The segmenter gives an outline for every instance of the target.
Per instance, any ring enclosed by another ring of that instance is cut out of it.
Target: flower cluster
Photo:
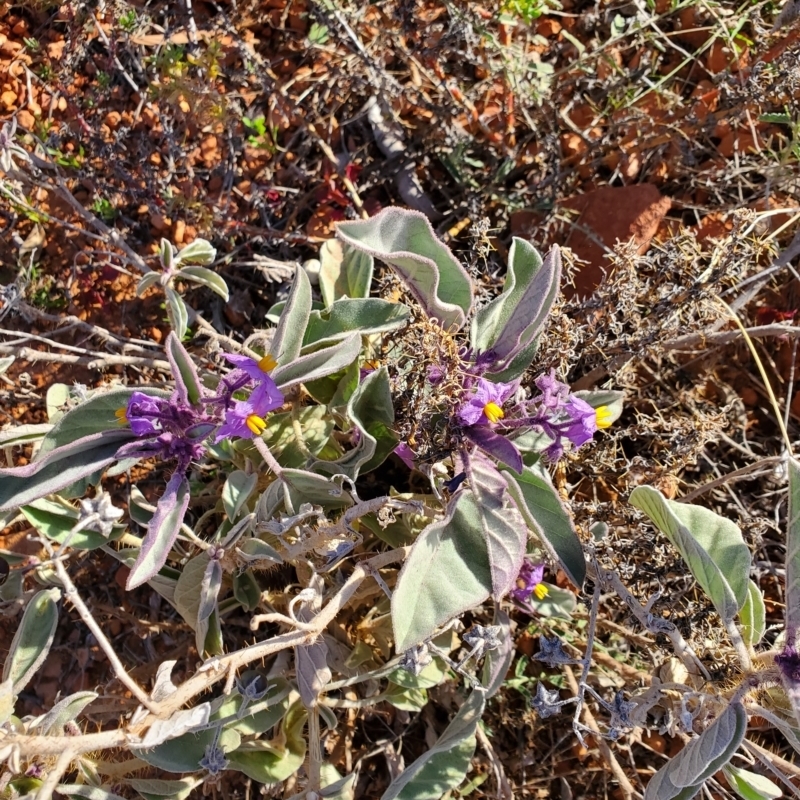
[[[178,471],[187,469],[191,461],[200,457],[205,449],[204,441],[216,429],[215,443],[227,438],[251,438],[262,435],[266,427],[265,415],[283,404],[284,397],[268,373],[276,364],[271,356],[256,360],[245,356],[226,354],[225,358],[236,367],[222,379],[215,395],[201,398],[200,404],[193,405],[183,400],[179,392],[173,393],[169,398],[154,396],[138,392],[132,394],[126,408],[117,412],[120,421],[129,424],[139,441],[123,447],[118,457],[138,456],[157,456],[163,459],[174,458],[178,460]],[[253,388],[247,400],[235,400],[234,395],[252,382]]]
[[[526,401],[516,402],[508,412],[503,407],[518,390],[518,383],[492,382],[482,377],[475,380],[470,376],[465,382],[466,397],[457,411],[456,416],[468,439],[499,460],[515,468],[521,464],[521,457],[508,435],[524,428],[542,432],[551,442],[543,450],[545,456],[553,462],[563,455],[568,444],[576,448],[592,440],[594,433],[599,429],[608,427],[611,423],[611,411],[606,407],[594,408],[580,397],[570,392],[569,387],[557,380],[552,370],[549,375],[541,376],[535,381],[539,394]]]

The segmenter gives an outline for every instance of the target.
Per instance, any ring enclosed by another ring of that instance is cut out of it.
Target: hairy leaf
[[[427,315],[435,319],[447,330],[462,328],[472,304],[472,285],[468,274],[445,245],[437,239],[428,219],[420,212],[397,208],[387,208],[368,220],[349,221],[337,224],[337,237],[349,245],[390,265],[399,273]]]
[[[189,484],[184,475],[175,472],[167,484],[165,491],[159,501],[136,560],[128,577],[126,587],[129,591],[151,579],[165,564],[171,549],[178,535],[189,502],[190,494]]]
[[[229,299],[229,292],[228,287],[224,279],[212,270],[203,267],[185,266],[180,269],[176,275],[177,278],[190,281],[205,286],[217,294],[227,303]]]
[[[462,429],[465,437],[502,464],[506,465],[518,473],[522,473],[523,465],[523,460],[519,449],[507,438],[493,431],[488,425],[475,425]]]
[[[521,475],[504,474],[508,480],[508,491],[517,502],[518,507],[528,525],[554,560],[558,562],[572,583],[580,589],[583,585],[586,573],[586,566],[581,543],[568,513],[561,502],[547,472],[538,462],[534,467],[525,467]]]
[[[56,588],[37,592],[27,604],[22,619],[10,645],[3,669],[2,682],[9,680],[13,683],[13,691],[16,696],[27,684],[45,660],[52,644],[58,620],[58,610],[57,603],[61,596],[60,590]]]
[[[486,692],[486,700],[494,696],[503,686],[515,654],[514,640],[510,628],[510,619],[507,613],[496,607],[494,620],[492,624],[500,627],[500,646],[487,652],[482,668],[481,681]]]
[[[756,583],[750,579],[748,586],[747,598],[739,613],[742,635],[746,644],[751,647],[757,645],[762,639],[766,629],[766,612],[763,594]]]
[[[204,551],[188,561],[182,570],[175,586],[174,605],[185,621],[193,630],[197,630],[198,621],[201,602],[201,585],[210,561],[208,553]]]
[[[299,357],[275,369],[273,378],[279,389],[284,390],[298,383],[315,380],[338,372],[353,362],[359,355],[361,348],[361,335],[355,331],[345,339],[332,346]]]
[[[320,249],[320,260],[321,264],[319,278],[322,295],[326,307],[331,306],[335,301],[344,297],[355,298],[368,298],[373,275],[374,263],[372,256],[358,251],[335,239],[331,239],[323,243]]]
[[[258,483],[258,475],[254,473],[247,473],[241,470],[236,470],[230,473],[222,489],[222,500],[224,509],[228,519],[232,522],[238,518],[239,514]]]
[[[800,463],[793,458],[789,458],[787,462],[789,491],[787,527],[787,538],[785,568],[786,616],[786,631],[787,643],[793,646],[800,636]]]
[[[328,346],[347,337],[351,332],[358,332],[363,336],[389,332],[405,326],[410,316],[410,308],[400,303],[394,303],[376,298],[341,299],[325,310],[311,312],[303,343],[305,352],[317,349],[321,346]]]
[[[306,709],[299,702],[293,704],[282,721],[280,735],[274,740],[257,739],[246,743],[236,750],[228,754],[231,768],[242,772],[259,783],[277,783],[285,780],[293,774],[302,766],[306,751],[306,742],[303,732],[307,717]]]
[[[132,752],[139,758],[164,771],[177,773],[196,772],[208,746],[213,744],[217,736],[218,727],[202,728],[208,720],[207,712],[209,711],[208,703],[203,703],[206,722],[202,722],[203,713],[197,715],[195,726],[199,728],[162,742],[155,747],[147,748],[131,748]],[[218,747],[227,754],[241,745],[241,735],[235,730],[226,727],[221,733],[217,742]]]
[[[732,620],[747,598],[751,556],[740,530],[734,523],[704,508],[667,500],[658,490],[647,486],[638,486],[631,494],[629,502],[645,513],[679,551],[697,581],[712,601],[719,614],[726,623]]]
[[[87,784],[59,784],[56,789],[59,794],[71,797],[82,797],[91,800],[124,800],[126,799],[106,788]]]
[[[729,761],[743,740],[747,726],[747,714],[740,702],[730,704],[714,722],[652,777],[645,791],[645,800],[687,800],[695,795],[703,783]]]
[[[212,264],[216,256],[216,250],[206,239],[198,238],[183,248],[174,258],[174,262],[175,266],[188,263],[199,264],[206,266]],[[183,267],[181,271],[187,268]]]
[[[185,403],[198,404],[202,394],[202,390],[199,377],[192,359],[174,332],[170,332],[166,341],[166,352],[171,368],[179,398]]]
[[[180,780],[173,780],[130,778],[126,779],[126,783],[137,792],[146,800],[186,800],[192,792],[203,780],[198,777],[188,777]]]
[[[326,508],[338,508],[349,507],[354,503],[350,494],[342,490],[338,484],[323,476],[302,470],[284,469],[282,473],[281,487],[283,491],[285,507],[288,513],[293,514],[305,503],[322,506]]]
[[[316,461],[312,468],[332,474],[344,474],[354,480],[362,473],[368,472],[380,465],[395,448],[399,440],[390,428],[395,421],[388,372],[384,366],[366,376],[348,402],[348,416],[358,431],[358,440],[355,446],[336,461]]]
[[[80,516],[78,510],[62,502],[42,498],[20,509],[21,512],[32,526],[41,534],[50,540],[62,544],[68,541],[71,548],[79,550],[92,550],[101,547],[118,538],[124,533],[125,529],[122,525],[116,526],[108,538],[98,532],[84,529],[71,533]]]
[[[507,482],[491,461],[477,452],[469,461],[468,474],[478,516],[478,523],[481,527],[486,540],[493,587],[492,596],[499,601],[512,587],[519,573],[527,547],[528,532],[524,520],[512,498],[507,493]]]
[[[174,334],[181,340],[185,337],[188,327],[188,322],[189,316],[188,309],[184,301],[177,291],[168,285],[165,289],[167,304],[167,314]]]
[[[783,797],[782,788],[765,776],[728,764],[721,768],[730,786],[738,795],[746,800],[773,800]]]
[[[69,695],[61,700],[36,723],[43,736],[51,732],[61,735],[66,724],[75,720],[88,704],[94,701],[99,695],[92,691],[82,691]]]
[[[460,491],[451,499],[444,519],[427,527],[417,538],[398,577],[391,603],[396,652],[400,653],[432,636],[437,628],[460,614],[482,603],[492,592],[492,579],[487,545],[474,495],[469,491]]]
[[[290,367],[300,354],[304,334],[307,326],[312,305],[312,295],[310,282],[304,269],[296,269],[288,301],[281,314],[279,323],[270,347],[270,353],[279,365],[273,376],[278,386],[282,385],[278,375],[281,369]]]
[[[479,687],[474,689],[451,722],[433,746],[405,769],[390,785],[382,796],[380,800],[438,800],[449,790],[461,783],[467,773],[476,744],[475,734],[485,706],[486,692]]]
[[[115,455],[121,445],[133,438],[130,431],[116,430],[94,434],[46,452],[37,454],[37,459],[22,467],[0,469],[0,511],[28,504],[43,497],[63,490],[80,480],[99,473],[115,460]]]
[[[503,292],[475,315],[471,330],[471,340],[473,347],[482,352],[492,350],[497,356],[498,360],[508,366],[523,349],[529,356],[533,355],[529,347],[538,336],[559,290],[561,267],[560,250],[554,246],[543,261],[537,251],[525,240],[514,236],[509,255],[508,270]]]

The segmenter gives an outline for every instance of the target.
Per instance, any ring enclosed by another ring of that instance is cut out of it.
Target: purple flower
[[[416,455],[409,445],[405,442],[400,442],[395,448],[393,452],[409,469],[415,469],[415,461]]]
[[[568,385],[559,381],[555,377],[555,370],[552,368],[549,375],[543,375],[536,379],[535,384],[542,394],[539,401],[543,407],[554,410],[562,408],[569,395],[569,389]]]
[[[532,595],[541,600],[548,595],[547,587],[542,583],[545,567],[543,563],[534,564],[526,558],[523,563],[515,583],[515,587],[511,592],[512,599],[527,610],[531,610],[530,599]]]
[[[239,354],[227,354],[223,354],[225,359],[231,363],[238,369],[246,373],[257,385],[266,380],[272,381],[268,373],[278,365],[275,359],[270,355],[265,356],[261,359],[257,361],[255,359]]]
[[[118,414],[121,420],[126,420],[130,425],[131,429],[136,436],[141,437],[159,434],[162,429],[160,424],[161,418],[168,414],[170,404],[168,400],[160,397],[155,397],[139,392],[134,392],[131,396],[124,414]]]
[[[430,364],[427,369],[427,381],[433,386],[438,385],[445,378],[445,373],[442,367],[437,364]]]
[[[784,677],[790,682],[795,684],[800,682],[800,654],[795,647],[787,644],[781,653],[775,656],[774,660]]]
[[[280,407],[284,400],[283,395],[275,387],[270,378],[270,385],[263,383],[256,388],[246,401],[236,401],[233,406],[226,411],[225,422],[218,431],[214,442],[218,442],[225,438],[236,437],[251,439],[255,436],[263,433],[266,427],[264,417],[268,412]]]
[[[505,416],[501,405],[516,391],[517,383],[494,383],[483,378],[479,378],[474,394],[457,411],[460,423],[465,426],[494,424]]]
[[[581,398],[571,395],[564,408],[573,422],[564,430],[563,435],[571,441],[575,447],[579,447],[585,443],[592,440],[594,434],[597,430],[597,416],[594,408]]]

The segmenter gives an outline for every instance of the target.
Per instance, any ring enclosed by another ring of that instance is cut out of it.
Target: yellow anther
[[[120,424],[128,424],[128,421],[126,413],[127,409],[126,407],[122,407],[115,411],[115,416]]]
[[[264,431],[266,427],[266,423],[264,419],[254,414],[250,414],[246,419],[246,424],[249,430],[255,435],[261,435]]]
[[[268,373],[272,370],[277,366],[277,362],[272,355],[268,354],[258,361],[258,368],[263,372]]]
[[[493,402],[489,402],[484,407],[483,411],[490,423],[495,423],[505,416],[501,407]]]
[[[540,601],[547,597],[549,593],[548,588],[545,584],[539,582],[534,588],[533,592],[536,597]]]
[[[610,427],[613,421],[612,418],[612,410],[607,406],[601,406],[596,409],[596,424],[598,428],[603,429]]]

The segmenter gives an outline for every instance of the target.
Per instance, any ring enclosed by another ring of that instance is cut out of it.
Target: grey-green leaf
[[[476,730],[485,706],[486,695],[484,690],[479,687],[474,689],[451,722],[433,746],[411,764],[391,783],[382,796],[380,800],[439,800],[449,790],[461,783],[467,773],[476,743]]]
[[[58,610],[57,603],[61,596],[60,590],[55,588],[37,592],[31,599],[26,607],[21,621],[9,648],[9,652],[4,664],[2,681],[12,680],[14,694],[18,694],[27,684],[45,660],[54,638],[58,620]]]
[[[368,298],[374,267],[374,259],[369,254],[363,253],[335,239],[331,239],[323,243],[320,249],[320,260],[321,264],[319,278],[322,295],[326,307],[332,305],[337,300],[344,297],[355,298]]]
[[[467,273],[450,251],[436,236],[426,216],[419,212],[397,208],[387,208],[368,220],[342,222],[337,225],[337,237],[351,246],[392,266],[401,276],[428,316],[437,320],[442,327],[448,330],[462,328],[472,305],[472,283]]]
[[[746,644],[750,647],[757,645],[762,639],[766,629],[766,612],[763,594],[756,583],[750,579],[748,586],[747,598],[739,613],[742,636]]]
[[[188,327],[188,310],[186,304],[176,290],[169,285],[165,289],[167,304],[167,314],[173,331],[180,341],[184,338]]]
[[[192,792],[202,781],[200,777],[188,777],[180,780],[172,780],[129,778],[125,782],[146,800],[186,800]]]
[[[518,507],[528,525],[551,555],[560,565],[572,583],[580,589],[583,585],[586,573],[586,565],[581,543],[570,517],[560,500],[545,468],[538,462],[532,467],[525,467],[520,476],[507,470],[503,473],[508,482],[508,491],[517,502]]]
[[[240,512],[250,497],[258,482],[258,475],[254,473],[246,473],[241,470],[234,470],[228,477],[222,489],[222,500],[224,509],[228,519],[232,522],[238,518]]]
[[[481,351],[493,350],[499,360],[509,365],[518,353],[524,350],[530,359],[532,355],[529,347],[538,336],[559,290],[561,267],[560,250],[554,246],[543,261],[537,251],[525,240],[514,237],[509,254],[508,272],[502,294],[478,312],[473,321],[471,332],[472,345]]]
[[[645,513],[678,550],[695,578],[711,600],[724,622],[730,622],[745,602],[747,596],[751,557],[740,530],[734,523],[705,508],[667,500],[661,493],[652,487],[640,486],[631,493],[630,503]]]
[[[288,301],[281,314],[279,322],[269,351],[278,364],[278,368],[273,376],[280,387],[281,383],[277,376],[282,367],[289,367],[299,356],[312,307],[312,294],[310,282],[306,273],[303,269],[296,269]]]
[[[210,289],[218,295],[227,303],[229,299],[229,292],[228,287],[224,279],[219,275],[213,271],[204,267],[186,266],[180,269],[176,277],[202,285]]]
[[[303,341],[304,351],[330,345],[345,338],[354,331],[358,332],[363,336],[389,332],[405,326],[410,316],[410,309],[401,303],[394,303],[377,298],[350,299],[344,298],[336,301],[324,310],[311,312]]]
[[[147,289],[158,284],[161,279],[161,274],[157,272],[150,272],[142,276],[139,280],[136,287],[136,296],[141,297]]]
[[[278,388],[284,391],[288,388],[298,383],[315,380],[337,372],[352,363],[358,356],[361,349],[361,335],[357,332],[353,332],[348,337],[334,345],[308,354],[303,355],[276,368],[272,376]]]
[[[432,636],[438,627],[487,599],[493,589],[487,546],[474,496],[471,492],[457,492],[449,503],[446,518],[427,527],[418,537],[398,577],[391,603],[391,609],[396,651],[400,653]]]
[[[190,263],[199,264],[206,266],[212,264],[216,256],[216,249],[206,240],[198,238],[181,250],[174,258],[175,265]]]
[[[785,569],[786,601],[786,630],[788,641],[795,641],[800,633],[800,463],[793,458],[789,458],[787,463],[789,492],[788,501],[787,539]]]

